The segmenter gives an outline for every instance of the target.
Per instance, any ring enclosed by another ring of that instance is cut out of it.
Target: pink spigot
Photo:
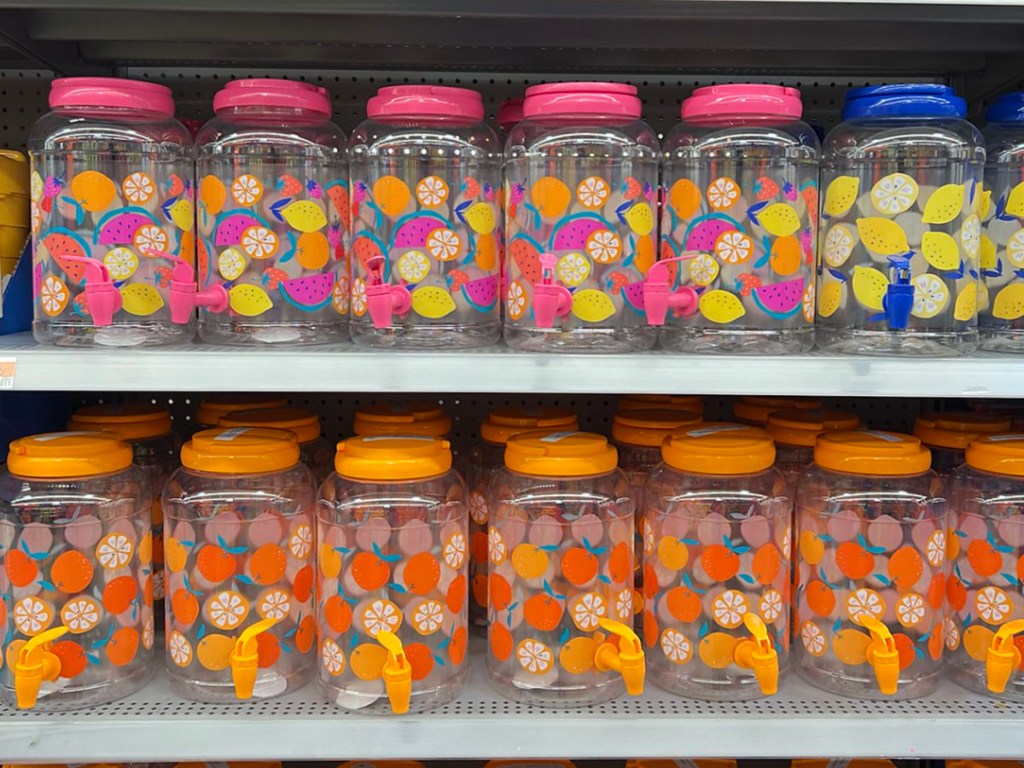
[[[537,328],[552,328],[556,317],[563,317],[571,311],[572,305],[572,295],[568,289],[558,283],[555,274],[556,257],[549,253],[542,253],[539,258],[541,266],[541,274],[539,282],[534,286],[534,295],[533,299],[535,320]]]
[[[383,257],[376,257],[367,261],[368,281],[366,286],[367,308],[376,329],[384,329],[390,327],[393,315],[405,316],[411,308],[411,295],[407,287],[403,285],[392,285],[384,281],[382,271]]]
[[[107,327],[112,325],[114,315],[121,309],[123,301],[120,291],[114,286],[107,267],[100,261],[89,257],[68,255],[63,258],[67,261],[82,264],[85,272],[85,303],[95,327]]]
[[[205,307],[209,312],[221,313],[227,310],[229,305],[229,295],[223,285],[217,284],[202,291],[198,290],[194,268],[179,256],[155,250],[147,250],[144,254],[152,258],[163,258],[175,262],[169,283],[169,302],[172,324],[187,324],[192,320],[195,307]]]
[[[699,298],[695,290],[689,286],[683,286],[673,291],[670,286],[667,265],[674,262],[679,263],[697,257],[698,252],[685,252],[679,256],[659,261],[650,267],[646,275],[643,288],[645,312],[648,324],[652,326],[663,326],[669,309],[673,309],[685,317],[697,311]]]

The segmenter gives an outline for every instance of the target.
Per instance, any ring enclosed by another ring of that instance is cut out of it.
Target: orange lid
[[[358,761],[348,761],[337,766],[337,768],[426,768],[425,764],[419,761],[411,760],[377,760],[369,761],[362,760]]]
[[[484,768],[575,768],[574,763],[568,760],[560,759],[505,759],[501,760],[491,760],[485,763]]]
[[[767,423],[768,415],[775,411],[786,409],[822,409],[822,401],[815,399],[788,397],[760,396],[743,396],[733,404],[733,415],[736,419],[749,423],[760,425]]]
[[[1001,434],[980,437],[969,444],[966,450],[966,462],[970,467],[991,473],[1024,477],[1024,434]]]
[[[245,426],[284,429],[295,433],[300,444],[308,443],[317,439],[321,433],[320,423],[317,415],[308,409],[293,407],[279,408],[250,409],[231,412],[218,420],[218,427],[240,427]]]
[[[576,414],[569,409],[543,406],[533,408],[510,406],[493,410],[481,424],[480,433],[482,439],[495,444],[505,444],[511,436],[528,431],[556,429],[578,430],[578,422]]]
[[[1010,432],[1012,424],[1008,417],[996,414],[979,412],[936,412],[922,414],[915,419],[914,434],[927,446],[944,448],[963,449],[980,436]]]
[[[133,464],[133,452],[131,446],[118,434],[110,432],[75,431],[51,433],[19,438],[10,443],[7,465],[11,474],[25,478],[59,479],[102,475],[122,471]]]
[[[116,431],[124,440],[144,440],[169,434],[172,429],[172,422],[167,409],[158,405],[139,403],[92,405],[78,409],[70,418],[67,427],[70,431]]]
[[[610,473],[617,468],[617,449],[601,434],[573,431],[556,432],[548,431],[535,431],[514,435],[507,441],[504,459],[507,468],[519,473],[549,477],[567,477],[596,476]]]
[[[703,397],[699,395],[629,395],[618,398],[617,409],[619,413],[634,410],[644,410],[657,409],[680,410],[688,411],[699,415],[703,415],[704,406]]]
[[[855,415],[840,411],[815,409],[787,409],[773,412],[768,416],[766,430],[777,444],[790,446],[813,447],[819,434],[823,432],[842,430],[856,430],[862,426],[861,420]]]
[[[240,410],[245,410],[283,407],[287,405],[287,399],[263,394],[225,393],[209,395],[202,400],[198,408],[196,418],[198,424],[209,427],[216,426],[220,417],[232,412]]]
[[[449,441],[429,436],[382,435],[350,438],[339,442],[335,459],[335,468],[339,475],[350,479],[370,481],[398,481],[422,479],[438,476],[450,470],[452,465],[452,455]]]
[[[644,758],[640,759],[631,759],[626,761],[626,768],[736,768],[738,761],[729,759],[657,759]]]
[[[655,409],[633,410],[616,414],[612,426],[612,438],[617,442],[624,445],[647,447],[659,447],[671,431],[699,424],[703,417],[689,410]]]
[[[838,472],[863,475],[898,476],[921,474],[931,468],[931,451],[916,437],[900,433],[881,431],[863,430],[827,432],[820,434],[814,448],[814,463],[823,468]]]
[[[356,434],[362,436],[395,435],[423,435],[437,437],[447,436],[452,428],[452,421],[439,405],[418,401],[374,404],[362,407],[356,411],[353,428]]]
[[[249,474],[278,471],[290,468],[299,462],[299,446],[295,434],[285,430],[251,427],[219,428],[204,430],[197,433],[181,449],[181,464],[190,469],[217,474]]]
[[[715,475],[739,475],[760,472],[770,468],[775,460],[775,448],[770,436],[762,429],[739,424],[720,422],[712,422],[671,433],[663,443],[661,453],[663,461],[673,468],[681,471]]]

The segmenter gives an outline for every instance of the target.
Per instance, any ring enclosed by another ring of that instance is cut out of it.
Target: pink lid
[[[213,105],[216,113],[236,107],[282,107],[312,112],[329,118],[332,113],[329,92],[324,88],[303,82],[280,79],[259,78],[230,81],[215,95]]]
[[[400,117],[421,118],[434,117],[467,118],[473,121],[482,121],[484,117],[483,99],[479,93],[470,89],[444,86],[418,85],[399,85],[380,88],[375,96],[370,98],[367,103],[367,116],[372,119],[382,117]]]
[[[527,89],[523,107],[524,117],[529,118],[557,115],[598,115],[621,116],[637,119],[641,116],[641,103],[635,86],[621,83],[599,82],[568,82],[532,86]]]
[[[728,84],[698,88],[682,102],[681,119],[697,122],[702,120],[732,116],[752,116],[786,118],[797,120],[802,116],[802,105],[800,91],[796,88],[762,84]]]
[[[501,103],[497,112],[497,122],[500,128],[507,129],[513,127],[523,119],[523,108],[524,100],[520,98],[514,98],[505,100]]]
[[[51,83],[49,102],[50,108],[71,107],[102,107],[127,109],[159,113],[169,117],[174,116],[174,102],[170,88],[154,83],[127,79],[98,77],[58,78]]]

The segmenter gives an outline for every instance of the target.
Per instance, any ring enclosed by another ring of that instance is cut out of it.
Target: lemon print
[[[38,171],[33,171],[31,175],[30,186],[30,196],[32,201],[37,202],[42,198],[44,187],[44,182]]]
[[[914,290],[914,298],[912,312],[913,316],[923,319],[933,318],[944,310],[949,301],[949,292],[942,280],[933,274],[923,274],[913,280]]]
[[[860,304],[869,309],[882,311],[882,302],[889,286],[889,280],[883,273],[873,267],[855,266],[851,283],[854,296]]]
[[[830,317],[839,309],[842,299],[842,283],[838,282],[827,282],[821,289],[818,300],[818,316],[825,318]]]
[[[455,302],[447,291],[435,286],[427,286],[418,288],[412,292],[411,301],[412,310],[423,317],[431,319],[439,319],[444,317],[456,310]]]
[[[925,260],[934,268],[941,271],[951,271],[958,268],[960,261],[959,249],[953,237],[945,233],[929,231],[923,234],[921,251]]]
[[[720,270],[718,263],[713,257],[708,254],[702,253],[689,261],[689,274],[692,282],[697,285],[706,286],[712,283],[718,275]]]
[[[1007,257],[1014,267],[1019,269],[1024,267],[1024,229],[1019,229],[1009,238],[1006,245]]]
[[[984,281],[978,281],[977,286],[977,311],[982,312],[988,310],[990,306],[990,296],[988,287]]]
[[[857,198],[860,182],[859,177],[841,176],[833,180],[829,185],[826,191],[823,208],[826,215],[832,217],[842,216],[850,210]]]
[[[923,222],[930,224],[944,224],[953,221],[960,213],[963,206],[964,190],[963,185],[957,184],[948,184],[940,187],[934,191],[926,203],[923,213]]]
[[[1024,182],[1020,182],[1013,188],[1008,196],[1005,208],[1005,212],[1011,215],[1019,218],[1024,216]]]
[[[868,249],[874,253],[884,256],[903,254],[910,250],[906,235],[902,227],[893,221],[879,217],[857,218],[857,228],[861,240]]]
[[[623,218],[630,227],[632,231],[641,236],[645,236],[651,233],[654,228],[654,216],[651,206],[647,203],[640,203],[631,207],[625,214]]]
[[[917,199],[919,191],[918,185],[914,179],[903,173],[895,173],[884,177],[875,184],[871,191],[871,201],[876,210],[882,214],[893,215],[905,212],[913,206]]]
[[[824,259],[829,266],[838,267],[842,265],[850,258],[854,245],[853,232],[844,224],[837,224],[830,229],[825,237],[824,248]]]
[[[238,249],[232,248],[226,248],[218,257],[218,271],[225,280],[233,280],[237,278],[244,272],[246,264],[244,256]]]
[[[236,285],[229,290],[229,301],[231,309],[241,316],[254,317],[264,313],[273,307],[273,303],[266,291],[256,285]]]
[[[723,324],[729,323],[745,315],[745,309],[737,297],[728,291],[720,290],[712,290],[702,295],[699,300],[698,308],[703,317],[712,322]]]
[[[431,263],[425,254],[419,251],[410,251],[405,253],[398,259],[397,270],[402,279],[411,284],[416,284],[422,281],[429,274]]]
[[[224,670],[229,666],[231,654],[234,648],[235,640],[228,636],[217,634],[207,634],[199,641],[196,651],[196,655],[200,664],[206,669],[212,671]]]
[[[972,215],[964,220],[961,231],[961,244],[966,255],[970,260],[974,261],[978,258],[980,250],[981,224],[979,217],[976,215]]]
[[[976,193],[975,204],[975,209],[979,216],[983,219],[987,218],[989,212],[991,207],[991,200],[992,192],[989,190],[980,190]]]
[[[785,203],[776,203],[766,207],[756,215],[756,220],[764,230],[777,237],[785,237],[791,235],[800,229],[800,221],[799,216],[793,207]]]
[[[992,315],[996,318],[1006,320],[1016,320],[1024,315],[1024,283],[1013,283],[1002,288],[996,295],[992,307]]]
[[[564,284],[570,287],[576,287],[585,281],[591,272],[591,266],[589,260],[580,253],[573,252],[560,258],[557,264],[558,279]]]
[[[834,635],[832,641],[832,649],[836,656],[842,663],[852,666],[862,664],[866,661],[866,651],[871,642],[871,638],[867,633],[854,629],[844,629]]]
[[[997,250],[994,242],[988,236],[983,234],[980,238],[979,261],[979,267],[982,269],[991,269],[995,267],[997,262]]]
[[[184,231],[190,231],[194,225],[194,210],[192,202],[188,199],[182,198],[177,201],[168,209],[167,213],[172,222],[180,229]]]
[[[139,283],[121,288],[120,292],[123,300],[122,309],[130,314],[138,316],[149,316],[164,307],[164,301],[156,288],[150,285]]]
[[[979,284],[969,282],[958,294],[954,307],[954,319],[958,321],[967,321],[972,319],[977,313],[979,301]]]
[[[487,234],[494,230],[496,225],[496,219],[494,210],[492,206],[483,202],[479,202],[472,205],[463,215],[464,220],[471,229],[480,234]]]
[[[304,200],[291,203],[281,211],[281,215],[285,222],[296,230],[304,233],[309,232],[314,232],[326,226],[327,222],[323,207],[311,201]]]
[[[116,247],[103,256],[103,262],[110,274],[111,278],[115,281],[120,281],[130,278],[135,272],[139,263],[138,259],[134,252],[125,247]]]
[[[595,323],[604,321],[615,314],[615,306],[608,294],[595,289],[586,289],[577,292],[573,295],[572,308],[572,314],[582,321]]]
[[[698,648],[698,656],[707,666],[713,669],[723,669],[733,664],[733,653],[740,638],[721,632],[713,632],[704,637],[700,642]]]

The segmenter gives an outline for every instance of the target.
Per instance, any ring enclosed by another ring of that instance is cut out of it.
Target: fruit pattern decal
[[[61,663],[57,682],[43,682],[42,691],[77,691],[113,684],[123,676],[135,676],[152,661],[155,634],[153,606],[154,544],[147,510],[131,518],[122,505],[133,501],[78,506],[74,510],[21,508],[29,517],[64,518],[61,525],[11,523],[10,519],[0,524],[0,645],[3,684],[13,689],[11,670],[23,645],[29,639],[49,629],[65,626],[68,632],[50,647]]]
[[[198,279],[201,288],[221,283],[228,292],[230,318],[262,318],[267,322],[342,322],[338,316],[347,317],[349,306],[348,225],[349,193],[347,180],[336,178],[338,167],[292,169],[292,173],[263,174],[244,172],[234,176],[221,170],[219,163],[200,162],[198,225]]]
[[[470,620],[476,626],[486,626],[488,619],[488,528],[490,517],[490,504],[489,487],[500,467],[484,466],[482,462],[475,467],[468,468],[467,475],[474,481],[469,493],[468,501],[469,523],[469,561],[468,572],[470,591]]]
[[[817,312],[821,325],[857,329],[956,330],[973,326],[985,290],[979,286],[979,263],[995,263],[991,240],[981,232],[981,221],[990,200],[977,177],[961,183],[937,184],[925,173],[866,171],[861,175],[823,174],[824,196],[822,203],[818,275]],[[890,288],[898,284],[912,286],[912,299],[903,313],[889,303]]]
[[[114,315],[114,322],[138,322],[139,317],[171,322],[167,306],[169,283],[176,257],[192,264],[195,258],[194,203],[190,162],[164,162],[126,171],[77,169],[82,163],[69,161],[65,164],[55,155],[35,162],[30,184],[31,227],[33,247],[33,292],[38,320],[45,321],[60,317],[62,322],[92,325],[84,290],[86,267],[68,257],[88,257],[103,263],[122,298],[122,310]]]
[[[789,499],[755,501],[697,500],[676,502],[668,512],[649,507],[642,522],[644,611],[642,617],[642,632],[651,666],[679,679],[733,679],[754,674],[735,665],[732,657],[737,643],[751,635],[742,622],[749,611],[763,619],[778,655],[780,669],[785,667],[790,641],[790,550]]]
[[[363,171],[353,184],[352,210],[354,233],[352,246],[355,281],[353,300],[354,322],[371,323],[365,299],[365,285],[376,280],[407,287],[411,295],[411,315],[404,320],[418,324],[481,323],[481,314],[497,320],[498,315],[500,234],[498,224],[498,170],[476,163],[471,175],[374,175],[370,170]],[[393,323],[404,322],[396,316]]]
[[[698,311],[693,316],[675,321],[683,325],[713,328],[723,326],[761,330],[805,328],[813,327],[814,264],[816,255],[818,191],[816,174],[798,165],[768,170],[762,165],[736,168],[734,175],[692,174],[665,181],[660,258],[671,258],[687,251],[698,251],[701,255],[672,268],[676,285],[690,285],[699,294]]]
[[[947,580],[949,533],[943,526],[944,516],[932,506],[907,500],[903,509],[885,513],[864,507],[859,503],[829,500],[831,514],[823,515],[817,510],[797,509],[795,613],[793,619],[796,653],[803,656],[802,666],[827,671],[831,675],[862,680],[865,685],[876,686],[874,674],[864,655],[871,636],[855,619],[865,613],[886,624],[894,638],[903,679],[934,674],[940,667],[945,639],[944,602],[954,580]]]
[[[982,278],[978,294],[979,324],[986,328],[998,330],[1019,330],[1024,328],[1024,182],[1014,184],[1009,172],[996,165],[986,173],[986,187],[992,186],[979,194],[978,213],[983,223],[979,251],[979,267]]]
[[[572,293],[571,311],[564,318],[555,318],[555,328],[621,328],[646,326],[643,298],[643,277],[656,259],[656,209],[657,164],[636,161],[591,175],[573,170],[563,176],[530,174],[538,168],[533,160],[522,159],[508,164],[505,194],[507,284],[504,297],[506,322],[513,327],[536,327],[533,310],[533,288],[541,279],[540,253],[552,253],[556,258],[553,279]]]
[[[358,523],[345,525],[318,518],[317,618],[321,683],[338,693],[341,706],[347,695],[375,697],[385,694],[382,669],[388,655],[375,637],[384,629],[399,636],[412,669],[413,693],[442,686],[461,672],[467,655],[468,632],[467,621],[469,542],[467,510],[462,503],[452,502],[442,505],[400,505],[389,510],[381,506],[345,509]],[[388,519],[402,521],[392,526]]]
[[[314,600],[315,524],[310,510],[283,511],[269,506],[263,510],[239,509],[217,502],[209,502],[195,512],[197,519],[184,520],[165,510],[168,535],[165,540],[166,604],[166,640],[171,673],[186,681],[230,682],[229,656],[241,632],[262,618],[278,621],[273,627],[257,636],[259,673],[256,696],[268,696],[286,691],[287,680],[297,677],[312,664],[316,635]]]

